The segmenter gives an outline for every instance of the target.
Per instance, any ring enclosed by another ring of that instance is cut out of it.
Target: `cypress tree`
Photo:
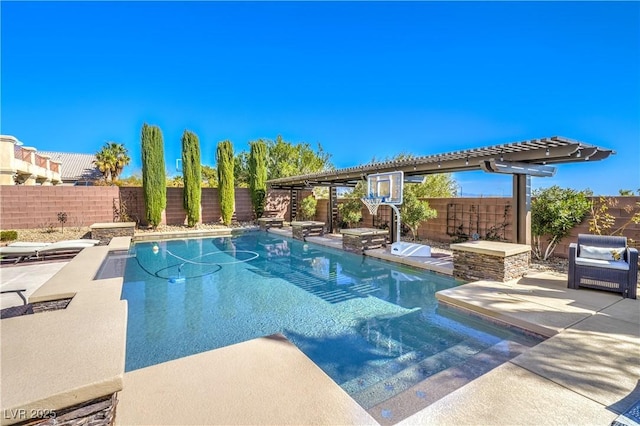
[[[201,193],[201,160],[199,140],[195,134],[185,129],[182,138],[182,157],[184,185],[183,196],[183,206],[187,212],[187,222],[189,227],[193,227],[200,219]]]
[[[232,142],[228,141],[219,142],[217,149],[218,191],[223,224],[227,226],[231,224],[231,220],[234,210],[235,195],[234,182],[234,158]]]
[[[150,126],[144,123],[142,129],[141,136],[142,182],[143,188],[147,222],[155,228],[161,221],[163,211],[166,207],[166,177],[163,144],[163,139],[161,131],[158,126]]]
[[[263,141],[259,140],[250,143],[249,164],[249,184],[251,195],[252,204],[256,217],[259,218],[263,215],[265,206],[266,198],[267,163],[267,146]]]

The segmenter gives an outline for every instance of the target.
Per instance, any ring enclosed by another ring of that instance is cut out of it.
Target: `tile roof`
[[[61,177],[63,181],[95,180],[101,178],[102,174],[95,166],[93,162],[96,158],[94,154],[65,153],[61,152],[41,151],[37,151],[37,154],[50,156],[52,161],[61,162]]]

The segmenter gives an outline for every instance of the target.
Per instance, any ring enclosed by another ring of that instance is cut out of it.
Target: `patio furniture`
[[[95,246],[100,240],[81,239],[79,240],[65,240],[54,243],[23,243],[17,242],[5,247],[0,247],[0,258],[16,258],[15,263],[33,258],[37,258],[55,255],[55,256],[75,254],[85,248]]]
[[[4,290],[0,291],[1,295],[2,294],[16,293],[22,299],[23,303],[22,305],[14,306],[3,309],[0,312],[0,319],[2,319],[29,314],[33,314],[33,309],[32,305],[28,303],[26,298],[23,293],[27,289],[16,289],[14,290]]]
[[[15,257],[15,263],[19,262],[37,255],[38,249],[46,247],[44,244],[42,245],[16,246],[12,246],[0,247],[0,258],[3,259],[7,258],[14,259]]]
[[[636,299],[637,287],[638,261],[638,249],[627,247],[627,237],[605,236],[585,234],[579,234],[577,243],[570,243],[569,255],[568,287],[574,289],[582,287],[609,291],[621,293],[623,297]]]

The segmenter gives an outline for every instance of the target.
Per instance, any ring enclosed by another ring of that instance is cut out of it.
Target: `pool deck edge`
[[[272,335],[124,373],[124,390],[119,395],[119,403],[116,424],[128,425],[226,424],[231,425],[249,424],[254,425],[279,424],[339,424],[378,425],[376,421],[328,376],[294,345],[281,335]]]

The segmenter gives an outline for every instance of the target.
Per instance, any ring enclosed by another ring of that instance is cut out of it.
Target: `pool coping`
[[[3,389],[1,425],[8,425],[21,422],[48,413],[53,413],[81,403],[112,395],[122,390],[124,373],[125,359],[127,312],[127,302],[120,299],[124,278],[112,278],[98,281],[93,278],[110,251],[129,249],[131,237],[115,237],[108,246],[97,246],[85,248],[29,297],[29,303],[48,302],[71,299],[66,308],[10,318],[2,320],[2,381]]]

